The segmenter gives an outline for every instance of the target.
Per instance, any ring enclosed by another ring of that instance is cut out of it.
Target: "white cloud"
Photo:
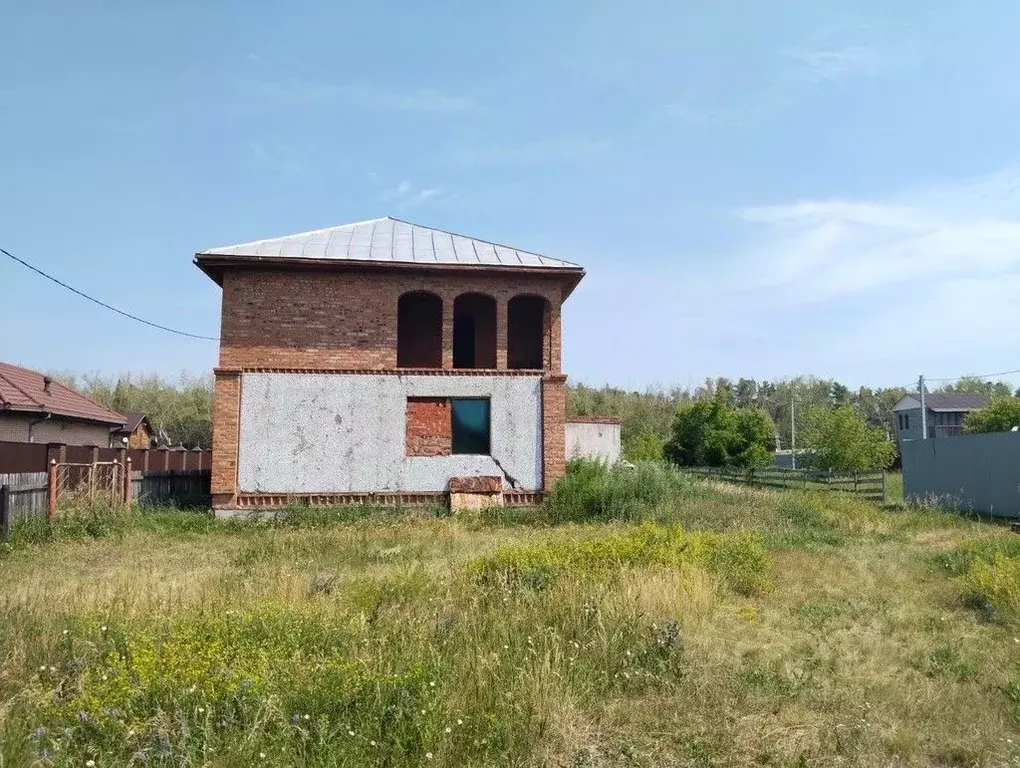
[[[737,212],[740,219],[752,228],[755,244],[743,257],[746,266],[753,266],[757,283],[782,290],[786,302],[808,303],[909,286],[907,296],[915,296],[945,282],[958,279],[998,281],[1005,274],[1020,276],[1020,210],[1003,207],[1001,198],[988,192],[1002,187],[1003,177],[999,175],[949,189],[919,190],[887,200],[863,201],[828,200],[745,208]],[[1013,178],[1020,181],[1020,173],[1014,171]]]
[[[378,196],[380,201],[389,203],[399,210],[415,207],[437,199],[445,193],[438,187],[417,188],[412,182],[403,179],[394,187],[382,190]]]
[[[886,46],[867,38],[863,30],[837,30],[826,34],[817,35],[793,48],[771,52],[751,66],[729,87],[703,93],[681,92],[662,105],[662,116],[677,122],[696,125],[719,125],[739,128],[757,125],[771,121],[819,88],[855,78],[876,76],[899,64],[898,56],[889,55]]]
[[[882,58],[877,49],[869,44],[852,44],[840,47],[827,49],[821,48],[805,48],[787,51],[785,55],[799,65],[795,74],[810,83],[831,82],[850,77],[877,75],[882,69]]]
[[[304,160],[294,148],[287,144],[271,139],[253,139],[246,142],[246,148],[250,159],[257,167],[284,175],[296,175],[304,169]]]

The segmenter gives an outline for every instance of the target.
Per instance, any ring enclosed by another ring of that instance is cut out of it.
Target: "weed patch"
[[[717,574],[733,589],[744,594],[764,591],[770,583],[769,572],[771,564],[760,537],[753,533],[725,534],[710,532],[686,533],[680,526],[646,523],[627,532],[584,540],[573,540],[535,545],[506,547],[472,562],[470,568],[481,583],[543,590],[567,572],[577,577],[605,578],[626,566],[665,566],[674,568],[695,567]]]

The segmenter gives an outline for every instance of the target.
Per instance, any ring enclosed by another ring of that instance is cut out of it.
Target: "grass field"
[[[621,475],[583,467],[568,478],[547,508],[455,518],[348,510],[287,514],[275,522],[224,524],[194,513],[170,512],[110,520],[85,514],[77,523],[20,532],[0,557],[0,758],[2,765],[518,765],[1004,765],[1020,763],[1020,539],[999,526],[921,510],[879,509],[849,498],[704,484],[653,466]]]

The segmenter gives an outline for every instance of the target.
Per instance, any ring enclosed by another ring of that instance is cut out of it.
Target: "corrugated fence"
[[[966,435],[926,440],[904,441],[901,446],[904,492],[906,500],[963,511],[971,511],[1002,517],[1020,517],[1020,433],[996,433]]]

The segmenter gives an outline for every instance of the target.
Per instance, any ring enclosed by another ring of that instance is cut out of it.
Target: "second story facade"
[[[925,409],[927,413],[927,439],[943,438],[962,434],[964,421],[968,413],[986,407],[990,401],[987,395],[959,393],[925,393]],[[920,396],[914,392],[904,396],[895,406],[897,442],[922,439],[923,433]]]

